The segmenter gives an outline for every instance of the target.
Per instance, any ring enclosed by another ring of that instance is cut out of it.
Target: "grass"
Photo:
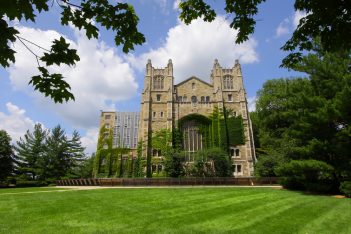
[[[24,193],[22,188],[21,193],[11,194],[0,194],[0,233],[143,233],[264,233],[351,233],[350,219],[351,215],[351,199],[339,199],[328,196],[307,195],[296,192],[266,188],[240,188],[227,187],[223,188],[161,188],[78,190],[44,193]]]

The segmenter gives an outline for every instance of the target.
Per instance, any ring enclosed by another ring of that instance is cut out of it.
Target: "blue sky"
[[[11,136],[14,142],[36,123],[40,122],[48,129],[60,124],[70,135],[75,128],[81,133],[83,145],[87,147],[87,153],[95,152],[100,110],[139,111],[140,103],[140,91],[143,87],[144,70],[148,57],[155,67],[166,67],[168,59],[173,59],[175,82],[177,83],[194,75],[208,82],[213,62],[217,58],[222,67],[232,67],[235,59],[239,59],[242,66],[244,82],[251,109],[253,109],[256,93],[267,79],[296,76],[300,74],[279,68],[282,58],[287,54],[279,49],[289,37],[303,14],[294,10],[292,0],[271,0],[260,5],[255,34],[250,36],[250,40],[240,45],[234,44],[236,32],[229,28],[230,15],[225,15],[223,1],[209,0],[210,4],[219,11],[217,19],[211,23],[206,23],[201,20],[196,20],[190,25],[186,25],[178,20],[179,11],[175,0],[134,0],[129,2],[133,5],[140,19],[139,30],[146,36],[146,43],[136,47],[134,51],[125,55],[119,47],[114,46],[113,33],[101,28],[99,40],[88,40],[85,35],[72,27],[60,25],[60,8],[54,5],[49,12],[38,15],[36,22],[12,22],[24,38],[31,40],[46,48],[50,48],[50,41],[62,35],[77,49],[81,59],[74,67],[55,67],[53,71],[62,73],[72,88],[77,101],[60,104],[56,104],[27,85],[31,76],[37,74],[35,58],[19,43],[12,45],[17,52],[16,63],[9,68],[0,68],[0,129],[5,129]],[[36,48],[31,48],[40,53]]]

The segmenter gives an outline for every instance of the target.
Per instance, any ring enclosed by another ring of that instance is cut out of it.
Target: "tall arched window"
[[[229,75],[225,75],[223,78],[223,88],[226,89],[233,89],[233,77]]]
[[[163,76],[155,76],[153,79],[153,89],[156,90],[162,90],[164,87],[164,80]]]

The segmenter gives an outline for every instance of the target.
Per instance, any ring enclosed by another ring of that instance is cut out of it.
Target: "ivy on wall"
[[[137,159],[133,158],[130,154],[130,149],[126,148],[112,148],[113,133],[111,129],[107,129],[104,126],[100,129],[96,155],[94,162],[94,166],[93,170],[95,178],[106,177],[127,177],[142,176],[141,169],[141,150],[139,150]]]
[[[203,143],[204,148],[210,148],[219,147],[228,152],[230,147],[231,146],[235,146],[245,144],[245,140],[243,120],[241,116],[234,116],[233,111],[224,109],[215,108],[211,114],[208,118],[204,116],[197,114],[193,114],[186,116],[179,120],[178,125],[178,129],[182,129],[185,123],[189,121],[195,121],[199,129],[199,131],[202,135]],[[180,139],[186,138],[188,136],[181,136]],[[178,134],[182,135],[180,130]]]

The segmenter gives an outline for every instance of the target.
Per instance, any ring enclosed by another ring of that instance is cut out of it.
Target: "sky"
[[[28,83],[31,77],[38,74],[35,57],[18,41],[11,45],[16,52],[16,63],[5,69],[0,67],[0,129],[6,130],[11,137],[14,144],[29,130],[31,131],[36,123],[41,123],[46,129],[51,129],[60,124],[69,136],[76,129],[80,134],[82,143],[86,148],[86,153],[90,154],[96,150],[100,111],[139,111],[146,63],[150,58],[154,67],[162,68],[166,66],[169,59],[173,60],[175,85],[193,75],[208,82],[215,58],[222,67],[232,68],[236,59],[240,60],[250,110],[254,110],[257,92],[267,80],[276,78],[301,76],[301,74],[278,67],[287,53],[279,50],[290,37],[304,13],[295,11],[293,7],[294,0],[271,0],[259,5],[259,13],[255,18],[257,22],[255,31],[245,43],[235,44],[237,32],[229,27],[231,16],[224,13],[224,1],[214,0],[207,1],[218,11],[217,19],[210,23],[204,22],[200,19],[186,25],[178,19],[179,13],[178,0],[132,0],[127,2],[132,4],[140,20],[138,30],[145,35],[146,42],[127,54],[114,44],[114,33],[99,27],[99,39],[87,39],[84,31],[80,31],[71,26],[61,26],[60,21],[60,7],[54,4],[48,12],[37,14],[36,22],[17,21],[11,23],[19,31],[21,36],[45,48],[50,48],[51,41],[62,36],[78,51],[81,60],[74,66],[55,67],[52,71],[62,73],[70,85],[76,100],[58,104],[36,91]],[[39,48],[30,47],[38,54],[43,53]]]

